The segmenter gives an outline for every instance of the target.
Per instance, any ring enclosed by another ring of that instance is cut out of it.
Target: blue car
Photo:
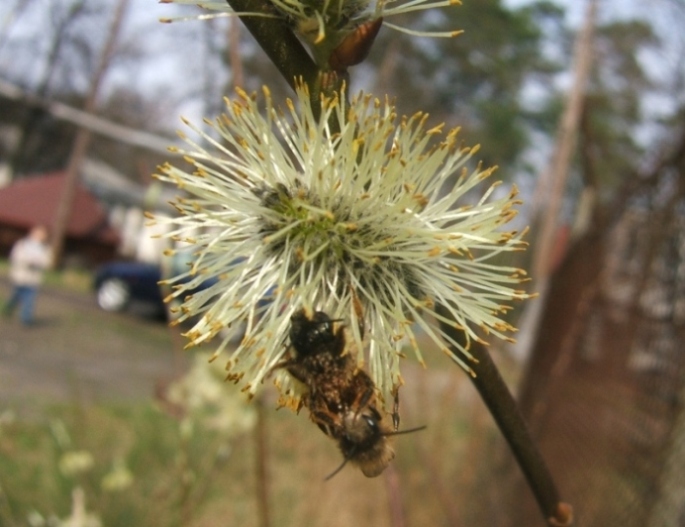
[[[165,312],[162,289],[158,283],[163,277],[163,270],[161,265],[136,262],[119,261],[102,265],[96,272],[94,280],[94,287],[98,306],[105,311],[113,312],[124,311],[134,302],[146,304],[160,314]],[[177,253],[169,263],[169,269],[164,268],[164,277],[174,276],[188,269],[189,253]],[[205,281],[199,288],[204,289],[215,283],[216,279]]]

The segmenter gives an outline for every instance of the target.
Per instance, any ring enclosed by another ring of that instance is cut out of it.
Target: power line
[[[38,107],[51,114],[56,118],[69,122],[98,134],[130,145],[139,147],[159,153],[169,154],[168,146],[178,142],[171,138],[142,131],[119,124],[92,114],[58,102],[52,101],[26,93],[23,89],[13,84],[0,79],[0,95],[10,100],[23,102],[28,105]]]

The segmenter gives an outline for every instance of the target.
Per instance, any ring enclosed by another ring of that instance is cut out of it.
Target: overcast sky
[[[188,53],[174,53],[174,43],[182,39],[178,36],[197,30],[201,22],[192,21],[169,24],[158,23],[159,18],[173,16],[183,10],[187,13],[199,12],[192,7],[161,4],[156,0],[130,0],[130,5],[122,37],[123,42],[144,40],[145,48],[154,59],[154,64],[137,72],[134,79],[128,78],[119,78],[115,72],[113,78],[108,79],[108,83],[133,82],[152,90],[165,86],[168,82],[167,76],[172,72],[187,71],[190,76],[194,75],[193,69],[196,64],[188,63]],[[0,60],[0,76],[9,71],[27,71],[27,67],[35,77],[41,69],[41,64],[37,62],[31,64],[31,56],[18,57],[13,53],[9,53],[6,45],[2,47],[2,41],[7,38],[14,40],[24,38],[35,46],[43,42],[47,45],[40,29],[49,23],[47,6],[55,0],[29,0],[28,7],[19,17],[10,24],[9,15],[22,0],[0,0]],[[525,4],[528,0],[505,0],[506,4],[514,6]],[[116,0],[98,0],[104,4],[115,6]],[[183,40],[183,48],[193,44]],[[575,6],[578,2],[569,2]],[[11,28],[8,34],[6,27]],[[198,55],[197,60],[203,59]],[[580,11],[574,7],[573,11]]]
[[[132,86],[146,93],[167,93],[171,90],[182,94],[185,80],[195,81],[202,71],[204,57],[200,31],[204,24],[196,21],[162,24],[158,20],[163,17],[175,16],[183,8],[187,13],[198,12],[193,7],[161,4],[156,0],[131,0],[121,41],[127,43],[135,42],[146,53],[144,61],[111,70],[106,79],[105,90],[110,90],[117,86]],[[14,51],[9,54],[7,45],[3,45],[3,40],[24,38],[33,45],[50,45],[43,36],[41,28],[50,23],[47,17],[48,7],[54,0],[29,0],[28,7],[15,23],[9,24],[8,16],[19,2],[27,0],[0,0],[0,77],[14,77],[19,70],[24,78],[37,78],[43,68],[42,64],[33,58],[47,55],[47,49],[40,53],[28,51],[23,55]],[[645,11],[644,0],[614,0],[600,2],[600,20],[612,16],[632,16],[640,9],[643,16],[655,16],[653,9]],[[671,70],[682,55],[682,45],[674,45],[672,52],[663,51],[661,56],[647,61],[654,75]],[[569,25],[576,26],[580,23],[587,5],[587,1],[569,0],[555,0],[567,9]],[[178,122],[178,112],[193,118],[202,110],[189,94],[185,102],[181,100],[169,125]],[[507,5],[518,8],[531,0],[503,0]],[[114,6],[117,0],[97,0],[104,5]],[[217,76],[226,75],[225,71],[217,67]],[[667,0],[654,0],[654,5],[663,3]],[[97,30],[104,36],[106,27]],[[674,35],[674,42],[683,38]],[[669,27],[666,20],[663,27]]]

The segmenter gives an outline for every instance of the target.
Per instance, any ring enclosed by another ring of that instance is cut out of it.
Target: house
[[[45,225],[49,229],[53,226],[59,201],[62,195],[66,176],[65,172],[56,172],[34,177],[19,179],[0,189],[0,255],[7,256],[13,244],[24,235],[33,226],[39,224]],[[67,261],[75,261],[81,264],[91,265],[111,259],[116,255],[119,242],[119,233],[110,225],[106,210],[86,187],[79,183],[76,189],[71,217],[68,222],[64,249]]]
[[[120,257],[151,263],[159,263],[163,252],[169,245],[169,241],[161,237],[169,228],[162,225],[152,225],[149,219],[145,218],[144,211],[152,212],[159,218],[175,215],[175,211],[169,203],[176,195],[178,191],[174,188],[170,188],[155,180],[146,185],[133,181],[109,165],[97,160],[86,158],[81,166],[81,180],[86,188],[97,198],[107,211],[110,223],[119,232],[120,238],[118,252]]]

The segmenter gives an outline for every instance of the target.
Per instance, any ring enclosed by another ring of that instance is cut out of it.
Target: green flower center
[[[274,188],[260,190],[258,195],[267,212],[263,215],[263,240],[271,254],[283,256],[284,264],[289,266],[289,274],[297,273],[302,265],[312,265],[338,276],[339,294],[346,288],[353,287],[350,279],[353,274],[358,287],[387,300],[394,298],[399,290],[419,301],[427,298],[423,287],[412,264],[393,257],[395,241],[392,236],[381,229],[373,229],[367,225],[360,227],[350,213],[350,208],[341,202],[329,210],[320,207],[320,200],[309,191],[298,185],[293,192],[281,184]],[[373,253],[366,251],[370,247],[377,249]]]

